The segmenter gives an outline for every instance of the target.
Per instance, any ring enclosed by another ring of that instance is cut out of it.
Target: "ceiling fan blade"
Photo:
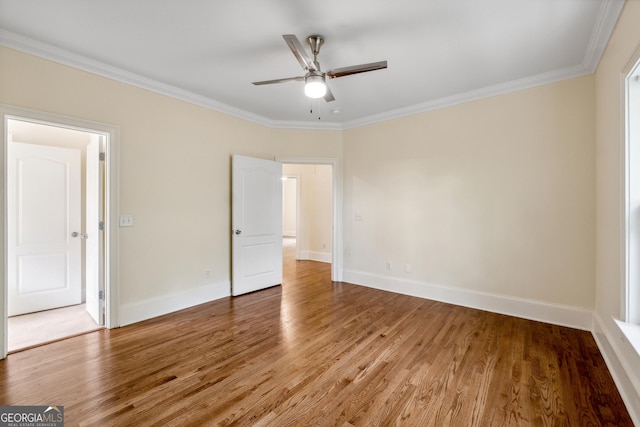
[[[268,80],[264,81],[252,82],[253,85],[263,85],[279,83],[283,83],[293,81],[304,81],[306,77],[302,76],[297,77],[285,78],[280,79]]]
[[[351,66],[330,70],[326,72],[326,76],[330,78],[335,78],[340,77],[366,72],[383,69],[387,69],[387,61],[380,61],[378,62],[370,63]]]
[[[306,53],[304,48],[296,36],[291,34],[282,36],[296,58],[304,70],[308,71],[311,70],[316,70],[316,66],[314,62],[310,56]]]
[[[330,102],[335,101],[335,98],[330,89],[328,85],[327,85],[326,89],[326,93],[324,97],[323,97],[326,102]]]

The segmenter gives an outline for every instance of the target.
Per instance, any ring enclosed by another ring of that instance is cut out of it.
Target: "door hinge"
[[[105,222],[101,221],[99,223],[99,230],[102,231],[104,230],[104,223]]]
[[[99,293],[99,300],[104,300],[104,290],[100,290]]]
[[[100,161],[104,161],[106,156],[105,157],[105,153],[104,152],[100,152],[99,155],[99,159]]]

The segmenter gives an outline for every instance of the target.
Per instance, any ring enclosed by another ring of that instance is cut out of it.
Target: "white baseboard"
[[[582,308],[496,294],[475,291],[389,277],[378,276],[368,273],[344,270],[343,281],[369,287],[438,301],[532,320],[590,331],[592,330],[593,316],[592,311]]]
[[[225,297],[230,296],[230,282],[223,282],[221,283],[211,284],[191,289],[181,292],[154,298],[134,303],[120,305],[118,314],[119,326],[124,326],[163,315]]]
[[[290,231],[292,230],[286,231],[283,230],[283,237],[296,237],[296,230]]]
[[[622,341],[621,335],[607,326],[598,313],[594,313],[593,329],[592,333],[597,344],[624,402],[635,425],[640,426],[640,380],[638,368],[639,365],[638,356],[631,348],[624,347],[627,343]]]
[[[301,251],[300,256],[300,260],[309,260],[327,263],[332,263],[332,254],[327,252],[307,251]]]

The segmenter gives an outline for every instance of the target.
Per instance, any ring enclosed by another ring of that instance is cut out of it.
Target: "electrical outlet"
[[[391,261],[386,261],[386,269],[388,270],[392,270],[392,265]]]
[[[405,263],[405,272],[407,273],[411,273],[411,265],[407,263],[406,265]]]
[[[207,279],[211,278],[211,270],[209,269],[205,269],[204,272],[204,278]]]

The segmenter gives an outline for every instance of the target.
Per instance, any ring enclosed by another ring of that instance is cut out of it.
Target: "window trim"
[[[621,312],[621,319],[626,323],[640,325],[640,169],[640,57],[624,76],[624,214],[624,281]]]
[[[640,355],[640,47],[638,47],[621,74],[621,98],[622,102],[621,133],[621,201],[622,212],[621,225],[621,275],[622,281],[620,289],[620,312],[619,317],[613,319],[621,333],[620,337],[623,342],[627,341],[639,357]],[[635,112],[635,120],[631,119]],[[631,215],[634,210],[635,218]],[[632,169],[632,164],[637,166]]]

